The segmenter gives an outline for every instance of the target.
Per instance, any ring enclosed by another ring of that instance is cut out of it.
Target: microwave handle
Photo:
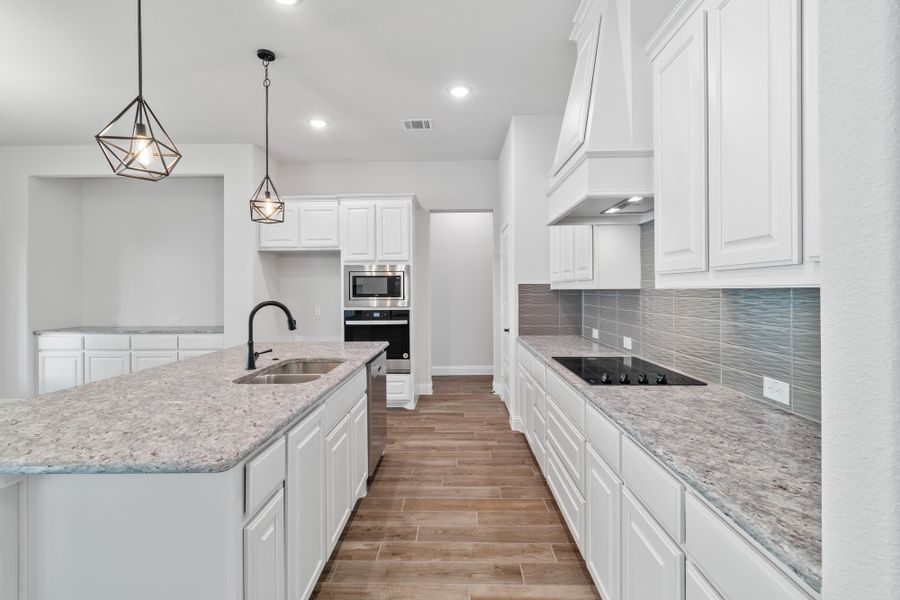
[[[344,323],[349,326],[360,325],[381,325],[385,326],[394,325],[404,325],[408,324],[408,320],[368,320],[352,321],[348,320]]]

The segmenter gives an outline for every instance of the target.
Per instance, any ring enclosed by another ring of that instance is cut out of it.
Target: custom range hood
[[[570,38],[577,46],[577,59],[554,162],[548,181],[548,225],[588,223],[640,224],[653,218],[654,177],[653,170],[653,96],[651,63],[642,48],[674,6],[674,0],[582,0],[574,18],[574,25]]]

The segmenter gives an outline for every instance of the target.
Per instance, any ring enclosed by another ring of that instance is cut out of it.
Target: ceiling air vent
[[[430,130],[432,129],[432,121],[429,119],[407,119],[402,121],[404,129],[409,131]]]

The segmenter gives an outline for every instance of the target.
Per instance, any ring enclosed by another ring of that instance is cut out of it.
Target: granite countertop
[[[100,334],[107,335],[132,335],[155,334],[221,334],[224,330],[223,326],[105,326],[81,326],[40,330],[33,331],[36,336],[65,334],[80,335]]]
[[[248,374],[244,367],[246,347],[242,346],[40,396],[30,400],[19,400],[0,404],[0,473],[40,474],[49,473],[160,473],[221,472],[233,467],[295,421],[319,405],[325,396],[388,346],[382,342],[282,343],[270,344],[262,342],[256,348],[274,348],[274,353],[261,356],[257,364],[262,368],[273,365],[274,359],[320,359],[344,361],[341,365],[313,382],[295,385],[267,385],[237,384],[232,381]]]
[[[648,451],[675,472],[689,485],[816,590],[821,590],[822,533],[821,528],[821,429],[818,424],[770,406],[718,385],[673,387],[591,386],[554,360],[553,356],[610,356],[624,353],[576,336],[522,336],[518,339],[543,359],[545,363]]]

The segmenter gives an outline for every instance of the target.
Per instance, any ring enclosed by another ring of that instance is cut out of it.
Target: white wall
[[[823,595],[826,600],[900,598],[900,377],[900,202],[900,68],[900,6],[896,0],[868,0],[864,2],[820,2],[820,141],[823,243],[822,283],[823,499]]]
[[[493,374],[493,215],[489,212],[438,212],[431,214],[431,248],[430,271],[431,277],[432,375],[448,375]]]
[[[302,252],[300,253],[281,253],[273,255],[277,263],[277,280],[274,292],[276,298],[288,306],[297,321],[301,339],[323,341],[343,341],[343,317],[340,274],[342,269],[339,252]],[[282,327],[277,339],[291,339],[291,334]],[[317,306],[320,314],[316,315]]]
[[[178,320],[185,325],[221,325],[223,321],[224,291],[223,286],[223,183],[221,178],[173,178],[151,184],[129,179],[86,179],[81,182],[83,205],[83,318],[77,324],[169,325]]]

